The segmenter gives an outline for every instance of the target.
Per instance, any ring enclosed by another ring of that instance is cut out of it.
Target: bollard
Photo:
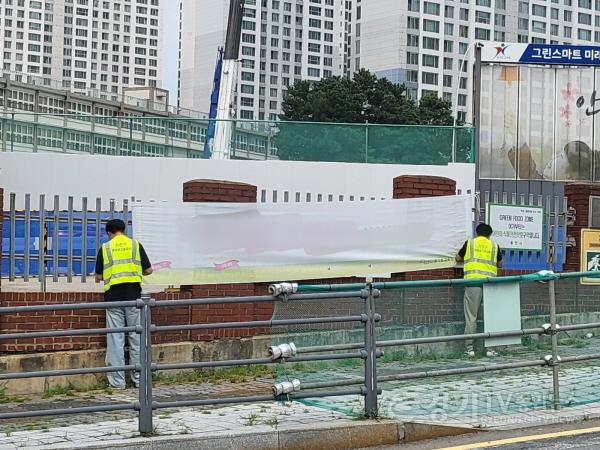
[[[379,291],[373,289],[371,284],[369,283],[364,296],[366,321],[365,324],[365,344],[366,356],[364,364],[365,388],[365,416],[369,418],[374,418],[378,416],[378,397],[376,363],[377,356],[376,353],[376,345],[374,303],[374,298],[379,295]]]
[[[151,299],[148,294],[143,293],[141,297],[140,312],[141,337],[140,340],[140,368],[139,401],[140,406],[139,417],[139,432],[142,434],[148,434],[153,432],[152,401],[152,365],[151,338],[151,310],[150,305]]]

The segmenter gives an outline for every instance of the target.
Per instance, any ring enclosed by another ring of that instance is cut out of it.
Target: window
[[[436,85],[438,84],[438,74],[434,73],[426,72],[422,72],[422,82],[423,84]]]
[[[418,47],[419,45],[419,36],[410,34],[407,34],[407,46],[410,47]]]
[[[491,36],[490,30],[478,28],[475,28],[475,38],[477,39],[486,40],[490,40],[490,34]]]
[[[550,34],[554,36],[558,36],[559,34],[559,26],[556,24],[551,24],[550,29]]]
[[[475,17],[475,21],[479,23],[490,24],[491,24],[491,15],[489,12],[477,11],[476,10]]]
[[[406,81],[411,82],[418,82],[418,71],[414,70],[407,70],[406,73]]]
[[[519,11],[520,13],[529,14],[529,2],[519,1]]]
[[[468,48],[468,44],[460,41],[458,50],[459,54],[463,55],[466,54]]]
[[[532,7],[532,15],[542,17],[546,17],[546,6],[539,5],[535,4],[533,4]]]
[[[469,20],[469,10],[467,9],[461,8],[459,12],[459,16],[460,20],[467,21]]]
[[[532,23],[532,32],[541,33],[546,33],[546,23],[544,22],[537,21],[533,20]]]
[[[409,29],[413,29],[418,30],[419,28],[419,18],[415,17],[410,17],[410,15],[407,19],[407,28]]]
[[[466,106],[467,100],[467,96],[464,94],[459,94],[458,97],[458,102],[459,106]]]
[[[311,77],[320,77],[320,69],[316,68],[308,68],[308,76]]]
[[[407,64],[418,65],[419,55],[418,53],[408,52],[407,53]]]
[[[578,37],[580,40],[591,41],[591,32],[590,30],[580,29],[578,31]]]
[[[440,14],[440,5],[436,3],[425,1],[423,4],[423,13],[439,16]]]
[[[495,14],[494,18],[494,22],[496,26],[498,26],[505,27],[506,23],[506,16],[503,14]]]
[[[450,23],[446,23],[444,26],[444,34],[448,36],[452,36],[454,33],[454,25]]]
[[[443,86],[446,87],[452,87],[452,76],[450,75],[444,75],[443,78]]]
[[[438,66],[438,57],[433,55],[424,54],[423,56],[422,54],[422,65],[428,67],[433,67],[437,68]]]
[[[486,7],[491,7],[491,0],[476,0],[476,5]]]
[[[469,28],[468,26],[460,25],[459,28],[459,36],[464,38],[468,38],[469,36]]]
[[[450,6],[445,6],[445,17],[448,18],[454,18],[454,7]]]
[[[447,40],[445,40],[444,43],[444,52],[449,53],[453,53],[453,41]]]
[[[526,31],[527,29],[528,31],[529,23],[528,19],[524,18],[519,18],[518,23],[518,29],[521,30]]]
[[[591,15],[589,14],[579,13],[578,16],[578,20],[579,24],[587,25],[591,25],[592,23]]]
[[[439,22],[437,21],[425,19],[423,21],[423,31],[433,32],[438,33],[439,31]]]
[[[494,34],[494,39],[497,41],[505,41],[505,32],[501,31],[495,31]]]
[[[591,1],[592,0],[578,0],[578,4],[580,8],[592,9],[590,8],[592,8]]]
[[[563,32],[565,38],[571,38],[572,35],[572,31],[571,27],[569,27],[565,26]]]
[[[423,37],[423,48],[425,49],[438,50],[439,48],[439,40],[435,38],[427,37]]]
[[[506,8],[506,0],[495,0],[496,9],[505,10]]]
[[[564,13],[564,21],[569,22],[571,22],[572,18],[572,12],[570,11],[565,10]]]
[[[443,66],[444,70],[452,70],[453,68],[453,59],[451,58],[445,57],[443,61]]]

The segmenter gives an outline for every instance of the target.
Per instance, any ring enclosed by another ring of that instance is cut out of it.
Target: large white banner
[[[152,284],[199,284],[261,282],[356,276],[384,276],[390,273],[452,267],[456,253],[470,234],[472,227],[472,196],[449,196],[415,199],[338,203],[288,204],[233,204],[229,203],[179,204],[152,203],[133,206],[134,235],[144,246],[156,270],[145,281]]]

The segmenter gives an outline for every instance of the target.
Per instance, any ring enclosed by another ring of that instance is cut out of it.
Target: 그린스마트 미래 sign
[[[543,246],[543,222],[544,212],[543,207],[539,206],[515,205],[493,204],[488,204],[487,209],[487,222],[492,227],[493,231],[492,239],[503,249],[532,250],[541,250]]]

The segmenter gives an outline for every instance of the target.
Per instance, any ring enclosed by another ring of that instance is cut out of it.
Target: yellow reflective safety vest
[[[497,261],[499,246],[486,237],[480,236],[467,241],[466,252],[464,258],[464,279],[496,277],[498,272],[497,265]]]
[[[102,245],[104,292],[108,291],[114,285],[125,283],[142,283],[142,269],[140,253],[140,247],[138,242],[124,235],[117,235],[108,242]]]

